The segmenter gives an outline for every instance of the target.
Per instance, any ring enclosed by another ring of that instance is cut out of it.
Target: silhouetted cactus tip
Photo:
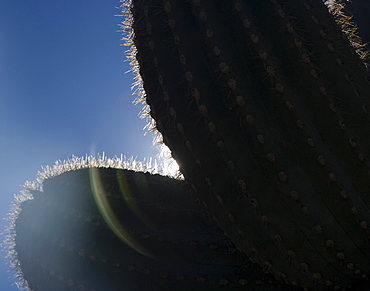
[[[155,174],[164,171],[159,168],[156,163],[146,162],[141,162],[137,161],[132,158],[128,159],[122,156],[121,157],[109,158],[103,154],[96,157],[92,156],[78,157],[74,156],[70,159],[63,161],[58,161],[52,166],[43,167],[41,171],[37,173],[37,177],[35,181],[28,181],[24,184],[23,189],[20,194],[15,195],[14,200],[11,205],[7,219],[9,223],[5,231],[5,249],[7,253],[7,257],[11,270],[13,279],[20,290],[31,290],[27,281],[24,275],[24,270],[18,256],[19,247],[16,243],[17,235],[17,221],[22,212],[22,209],[26,202],[34,200],[34,195],[43,195],[43,186],[46,181],[68,172],[84,169],[101,168],[122,169]],[[29,217],[29,221],[38,221],[36,212],[34,217]],[[40,216],[43,210],[40,205]],[[171,175],[167,171],[166,175]],[[39,235],[35,233],[35,238]],[[69,184],[67,180],[66,187]],[[86,185],[87,188],[91,185]],[[65,193],[62,193],[62,198]],[[61,185],[62,189],[64,185]]]

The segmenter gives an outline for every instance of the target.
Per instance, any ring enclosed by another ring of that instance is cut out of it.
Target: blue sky
[[[158,149],[152,146],[153,135],[149,134],[145,136],[145,121],[137,117],[142,105],[132,105],[134,97],[131,93],[132,74],[124,74],[129,68],[124,52],[127,48],[123,47],[118,25],[122,21],[122,17],[115,17],[120,11],[114,7],[120,6],[120,0],[63,0],[59,1],[41,0],[0,0],[0,158],[1,162],[0,175],[0,217],[6,217],[13,195],[19,193],[22,184],[27,180],[34,180],[42,165],[52,165],[57,159],[65,159],[73,155],[82,156],[93,151],[112,157],[118,155],[134,156],[139,160],[158,155]],[[2,251],[0,259],[0,291],[18,290],[8,278],[10,274]],[[8,222],[1,220],[0,226],[1,232]]]

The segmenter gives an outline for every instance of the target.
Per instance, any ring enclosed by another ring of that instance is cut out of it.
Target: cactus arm
[[[22,269],[26,290],[120,290],[124,285],[125,290],[243,290],[272,290],[284,286],[272,277],[263,273],[262,269],[247,261],[246,257],[233,249],[222,233],[209,219],[192,191],[184,181],[172,179],[168,177],[120,169],[90,168],[69,171],[43,181],[41,190],[29,190],[34,198],[21,203],[21,210],[15,221],[15,249],[17,253],[18,267]],[[112,231],[96,203],[93,192],[94,184],[93,179],[99,179],[102,193],[107,200],[106,207],[120,224],[121,234],[128,236],[125,243]],[[262,278],[271,283],[260,284]],[[294,290],[287,286],[288,290]]]

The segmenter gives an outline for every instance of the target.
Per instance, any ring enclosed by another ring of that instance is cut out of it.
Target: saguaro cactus
[[[350,286],[353,282],[367,279],[370,269],[369,253],[370,194],[369,160],[370,140],[369,106],[370,80],[363,59],[367,56],[353,31],[353,27],[341,11],[342,6],[331,0],[331,14],[321,0],[305,0],[161,1],[136,0],[131,2],[134,56],[137,60],[147,103],[156,128],[163,136],[164,143],[170,148],[186,179],[192,186],[208,211],[238,249],[279,278],[289,283],[311,289],[333,288],[338,289]]]
[[[97,164],[88,159],[61,166],[40,182],[38,187],[30,187],[27,193],[35,198],[17,203],[9,234],[9,252],[23,288],[29,290],[215,290],[340,290],[351,287],[355,290],[366,290],[370,271],[370,163],[368,159],[370,151],[370,78],[364,63],[367,53],[348,18],[343,13],[341,4],[331,1],[329,9],[319,0],[128,0],[123,3],[133,68],[137,74],[139,99],[147,104],[154,130],[158,130],[179,165],[185,181],[121,169],[98,169],[102,166],[116,167],[116,162]],[[237,250],[230,253],[231,243]]]

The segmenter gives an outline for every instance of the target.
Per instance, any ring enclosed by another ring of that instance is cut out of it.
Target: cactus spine
[[[194,1],[155,1],[137,0],[129,3],[132,14],[133,54],[136,58],[146,95],[145,100],[148,105],[157,130],[163,135],[163,141],[171,150],[185,178],[192,186],[210,214],[239,250],[283,281],[309,289],[344,288],[367,278],[370,271],[369,255],[370,189],[369,163],[370,139],[369,107],[370,79],[363,61],[328,8],[319,0],[278,1],[272,0]],[[339,16],[338,3],[330,8]]]

